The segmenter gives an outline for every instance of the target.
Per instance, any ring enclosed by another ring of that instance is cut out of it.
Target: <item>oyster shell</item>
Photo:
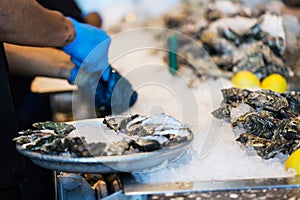
[[[135,149],[137,149],[141,152],[149,152],[157,150],[162,148],[162,146],[159,142],[155,140],[151,140],[147,139],[148,140],[142,139],[138,139],[136,140],[132,143],[132,147]]]
[[[167,115],[161,114],[150,116],[137,116],[132,119],[129,117],[126,125],[124,125],[125,128],[116,127],[116,126],[107,125],[108,127],[121,132],[129,136],[118,142],[110,144],[106,152],[107,155],[117,155],[128,154],[136,152],[147,152],[154,151],[159,149],[186,141],[192,134],[192,131],[186,125],[182,125],[179,121],[172,117]],[[112,116],[108,118],[114,118]],[[119,117],[115,116],[117,118]]]
[[[179,37],[179,45],[178,52],[187,60],[183,60],[181,64],[190,67],[195,70],[196,75],[215,77],[217,76],[230,77],[235,73],[244,70],[250,71],[254,73],[261,79],[273,73],[278,73],[287,78],[294,76],[294,73],[286,63],[286,59],[283,58],[287,48],[287,37],[283,23],[283,17],[267,10],[251,9],[238,2],[216,1],[205,6],[193,5],[199,9],[195,12],[183,11],[184,16],[177,18],[176,29],[186,34],[196,40],[187,42]],[[194,48],[193,46],[202,46],[209,55],[203,54],[201,48]],[[214,66],[210,62],[213,60],[219,70],[215,70]],[[232,9],[236,11],[227,13]],[[194,28],[187,28],[187,22],[189,27]],[[202,23],[202,26],[197,25]],[[228,6],[230,4],[235,6]]]
[[[31,125],[37,129],[42,130],[54,130],[57,134],[66,135],[70,133],[71,131],[75,130],[75,127],[73,125],[64,123],[60,123],[49,121],[45,121],[47,122],[41,122],[33,123],[33,125]]]
[[[103,123],[115,131],[121,131],[125,129],[128,122],[133,120],[139,116],[138,114],[134,114],[136,115],[126,116],[107,116],[104,118]]]
[[[122,133],[127,135],[121,140],[108,145],[104,142],[92,143],[87,143],[84,137],[72,137],[68,136],[69,131],[73,130],[76,128],[63,123],[45,122],[35,123],[34,127],[42,130],[28,130],[19,132],[20,136],[12,139],[25,150],[35,151],[43,154],[62,155],[68,154],[70,156],[77,157],[108,156],[121,155],[142,152],[149,152],[157,150],[167,146],[180,143],[185,141],[190,137],[192,137],[192,133],[188,126],[182,124],[174,118],[168,115],[160,114],[161,115],[147,116],[136,115],[126,116],[110,116],[105,118],[103,122],[107,127],[113,130],[117,133]],[[43,130],[49,128],[52,130]]]
[[[42,122],[34,123],[33,126],[34,127],[41,130],[27,130],[19,132],[20,136],[13,139],[23,150],[28,150],[37,152],[45,154],[57,155],[61,155],[66,153],[76,157],[87,157],[103,155],[105,149],[106,143],[98,142],[100,143],[87,143],[84,137],[68,137],[68,135],[71,131],[75,130],[75,126],[64,123],[57,123],[48,121],[46,122]]]
[[[232,123],[233,129],[238,128],[242,130],[242,133],[238,136],[237,141],[241,142],[244,146],[253,147],[262,158],[267,159],[274,157],[278,153],[290,154],[300,147],[300,123],[299,100],[299,92],[292,92],[278,93],[267,90],[253,91],[245,90],[234,88],[230,88],[222,90],[224,99],[221,107],[211,113],[217,118],[230,120],[231,115],[228,115],[233,108],[237,108],[240,104],[244,103],[252,107],[253,109],[245,114],[238,116]]]
[[[127,138],[124,138],[123,140],[110,144],[108,148],[105,152],[105,155],[109,156],[118,155],[122,155],[129,151],[131,142],[133,141]]]
[[[263,90],[259,91],[254,91],[249,94],[245,99],[245,103],[251,106],[256,109],[262,109],[274,111],[278,111],[284,108],[287,108],[289,104],[288,103],[287,99],[278,93],[276,93],[270,90]]]
[[[274,118],[272,113],[267,111],[261,111],[259,112],[250,112],[240,117],[235,121],[232,124],[233,128],[238,127],[243,128],[246,132],[259,137],[267,139],[271,139],[272,138],[274,134],[274,130],[278,125],[280,122],[280,120]]]

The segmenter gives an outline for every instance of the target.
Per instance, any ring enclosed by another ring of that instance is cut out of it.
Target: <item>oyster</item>
[[[288,107],[287,109],[293,112],[300,113],[300,92],[290,91],[292,92],[287,92],[282,94],[282,96],[284,96],[287,100],[289,103]]]
[[[245,102],[245,98],[247,98],[251,92],[250,90],[242,89],[233,87],[233,88],[226,89],[222,89],[221,91],[223,96],[223,100],[220,107],[214,111],[213,110],[212,115],[218,119],[225,119],[230,121],[231,110],[233,107],[237,107],[241,104]]]
[[[39,151],[43,146],[44,145],[48,143],[53,141],[55,138],[55,136],[51,134],[46,134],[42,136],[32,140],[31,142],[23,144],[21,147],[23,149],[34,151]]]
[[[25,130],[27,131],[22,131],[19,133],[21,136],[14,138],[13,139],[17,144],[22,145],[30,143],[40,142],[44,141],[47,142],[46,139],[47,137],[49,141],[49,138],[53,136],[57,137],[59,136],[55,133],[51,131],[33,130]],[[38,140],[39,138],[39,141],[35,141]],[[44,139],[41,139],[42,138]]]
[[[86,142],[84,137],[73,137],[75,138],[71,138],[72,142],[68,149],[68,152],[72,153],[70,154],[74,154],[78,157],[89,157],[100,156],[104,155],[105,151],[106,143],[102,142],[92,143],[88,143]]]
[[[27,130],[19,132],[20,136],[13,139],[23,149],[38,152],[43,154],[58,155],[67,155],[75,157],[109,156],[129,154],[141,152],[150,152],[175,144],[183,142],[192,137],[192,131],[185,125],[183,125],[173,117],[163,114],[151,116],[143,116],[135,114],[137,115],[125,116],[110,116],[105,118],[103,122],[107,127],[113,130],[117,133],[122,133],[127,135],[122,140],[108,144],[103,142],[93,143],[87,143],[84,137],[72,137],[68,136],[68,132],[76,128],[63,123],[45,122],[35,123],[34,127],[43,130]]]
[[[270,145],[270,141],[266,139],[262,138],[258,136],[253,135],[248,133],[244,133],[240,134],[238,138],[236,140],[247,146],[253,147],[256,148],[262,148],[267,146]]]
[[[254,91],[249,94],[245,99],[245,103],[251,106],[256,109],[261,109],[274,111],[278,111],[284,108],[287,108],[289,104],[288,103],[287,99],[278,93],[276,93],[270,90],[263,90],[259,91]]]
[[[192,132],[187,126],[183,125],[177,120],[170,116],[162,114],[150,116],[137,116],[133,118],[126,118],[127,124],[123,124],[125,128],[121,128],[117,126],[113,126],[106,124],[109,128],[119,131],[129,136],[120,141],[110,144],[106,151],[106,155],[117,155],[128,154],[136,152],[149,152],[154,151],[159,149],[186,141],[190,137],[192,136]],[[114,118],[113,116],[108,118]],[[119,118],[116,115],[115,118]],[[114,119],[111,120],[114,121]]]
[[[244,101],[244,100],[251,92],[250,90],[242,89],[232,87],[234,88],[226,89],[222,89],[221,91],[224,98],[224,102],[227,104],[233,105],[233,106],[238,104]]]
[[[15,144],[21,145],[22,150],[28,150],[37,152],[45,154],[56,155],[61,155],[66,153],[76,157],[87,157],[103,155],[105,149],[106,143],[98,142],[100,143],[86,143],[85,138],[83,137],[68,137],[68,134],[76,128],[72,125],[64,123],[57,123],[48,121],[44,122],[34,123],[32,126],[40,130],[27,130],[19,132],[20,136],[12,139],[17,143]]]
[[[278,125],[280,122],[279,120],[274,118],[272,113],[267,111],[261,111],[259,112],[253,112],[247,113],[244,115],[240,117],[235,121],[232,124],[233,128],[238,127],[243,128],[246,132],[259,137],[267,139],[271,139],[272,138],[274,134],[274,130]]]
[[[230,119],[231,114],[230,110],[231,106],[230,105],[226,105],[224,106],[223,106],[213,111],[212,114],[215,118],[220,119]]]
[[[73,125],[64,123],[60,123],[48,121],[44,122],[40,122],[34,123],[33,124],[32,126],[40,130],[54,130],[57,134],[66,135],[70,133],[71,131],[75,130],[75,127]]]
[[[261,41],[257,42],[254,42],[249,45],[243,45],[240,50],[235,52],[232,60],[233,64],[232,71],[235,72],[242,71],[244,70],[253,72],[260,80],[267,76],[271,74],[276,73],[283,75],[285,77],[292,77],[294,74],[291,69],[284,64],[283,60],[276,55],[275,54],[270,47]]]
[[[223,119],[230,119],[231,115],[229,114],[233,108],[236,108],[243,103],[254,108],[245,114],[239,116],[234,120],[232,120],[232,126],[234,129],[238,128],[242,130],[242,133],[238,136],[237,140],[246,146],[253,147],[262,158],[267,159],[274,157],[278,153],[290,154],[300,147],[300,123],[299,100],[299,92],[293,92],[278,93],[267,90],[252,91],[234,88],[231,88],[222,90],[224,99],[221,107],[212,113],[216,118]]]
[[[115,131],[121,131],[125,129],[127,127],[125,127],[128,122],[131,121],[139,116],[138,114],[134,114],[136,115],[126,116],[106,116],[103,121],[104,124]]]
[[[250,71],[254,73],[261,79],[273,73],[277,73],[287,78],[294,76],[294,72],[287,65],[283,57],[286,50],[287,43],[286,38],[287,38],[283,24],[283,17],[265,10],[252,10],[243,4],[237,3],[228,3],[236,6],[229,6],[227,1],[217,1],[201,7],[197,6],[197,16],[195,16],[195,12],[185,11],[184,17],[177,18],[176,29],[186,34],[196,40],[188,42],[183,39],[179,38],[178,52],[186,59],[179,63],[195,70],[196,75],[215,77],[217,76],[230,77],[235,73],[244,70]],[[195,48],[192,46],[198,46],[203,47],[209,56],[202,53],[202,48]],[[219,70],[215,70],[213,65],[209,62],[214,61]],[[232,9],[236,11],[231,12],[227,12]],[[226,5],[226,10],[222,5]]]
[[[296,104],[296,100],[287,94],[281,94],[268,90],[251,91],[246,89],[241,89],[233,87],[234,88],[223,89],[221,90],[223,97],[223,101],[220,108],[225,110],[227,114],[228,113],[229,113],[231,109],[232,107],[236,107],[242,103],[248,104],[250,106],[256,110],[264,110],[278,112],[283,109],[286,110],[290,110],[289,103],[289,102],[293,102],[294,106],[291,111],[295,111],[293,108],[297,106]],[[215,114],[220,113],[219,111],[214,111]],[[221,114],[217,117],[220,118]],[[226,109],[229,110],[229,111],[226,111]],[[229,116],[228,114],[225,116]]]
[[[253,147],[256,151],[258,155],[265,159],[269,159],[274,157],[277,153],[286,153],[287,148],[288,144],[287,142],[281,142],[277,140],[273,141],[268,141],[270,140],[262,138],[258,136],[257,136],[247,133],[243,133],[239,135],[239,136],[236,140],[248,147]]]
[[[277,132],[281,135],[287,140],[296,140],[300,139],[300,120],[299,115],[298,117],[290,119],[287,119],[283,120],[277,130]]]
[[[119,131],[124,133],[130,136],[136,136],[134,135],[141,137],[149,135],[153,135],[155,132],[159,131],[175,129],[179,129],[183,127],[182,126],[180,122],[179,122],[174,118],[163,114],[159,114],[159,115],[150,116],[146,116],[134,115],[129,117],[125,117],[118,123],[119,116],[112,116],[105,118],[105,120],[104,124],[105,124],[110,128],[116,131]]]
[[[162,146],[158,141],[154,140],[136,139],[138,140],[136,140],[132,143],[132,147],[135,149],[137,149],[141,152],[149,152],[157,150],[162,148]]]
[[[125,154],[126,150],[128,154],[128,150],[130,150],[130,145],[132,141],[130,139],[124,138],[123,140],[110,144],[108,148],[105,152],[105,155],[110,156],[117,155],[121,155]]]

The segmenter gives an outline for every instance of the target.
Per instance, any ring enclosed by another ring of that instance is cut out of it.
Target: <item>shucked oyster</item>
[[[104,142],[92,143],[87,143],[84,137],[69,137],[68,133],[76,128],[71,125],[60,123],[51,122],[35,123],[34,127],[42,130],[28,130],[19,132],[20,136],[13,139],[23,149],[37,152],[45,154],[60,155],[67,153],[71,156],[78,157],[105,156],[121,155],[142,152],[151,152],[165,147],[184,142],[192,137],[192,132],[187,126],[183,125],[173,117],[161,114],[162,115],[146,116],[134,115],[127,117],[122,116],[106,117],[103,123],[116,132],[116,133],[121,132],[128,136],[117,142],[108,145]]]
[[[48,121],[44,122],[34,123],[33,126],[40,130],[28,130],[19,132],[20,136],[13,139],[23,150],[28,150],[37,152],[45,154],[58,155],[67,153],[71,155],[71,156],[82,157],[98,156],[103,155],[106,144],[101,142],[97,143],[87,143],[84,137],[69,137],[68,134],[76,128],[72,125],[64,123],[57,123]]]
[[[115,123],[120,117],[116,116],[105,117],[105,124],[110,128],[119,131],[129,136],[118,142],[110,144],[106,152],[107,155],[118,155],[134,153],[139,152],[148,152],[157,150],[167,146],[180,143],[185,141],[192,136],[192,132],[187,126],[183,125],[173,117],[162,114],[157,115],[149,116],[144,116],[136,115],[121,119],[122,123]]]
[[[162,114],[158,114],[160,115],[146,116],[135,115],[127,117],[123,117],[115,116],[105,117],[104,122],[109,128],[111,128],[116,131],[119,131],[131,136],[136,135],[141,137],[143,136],[152,135],[156,132],[158,131],[169,130],[177,130],[183,127],[183,125],[178,121],[174,118],[170,116]]]
[[[125,116],[106,116],[103,121],[104,124],[115,131],[120,132],[118,131],[122,131],[127,127],[125,127],[128,122],[138,117],[139,115],[135,114],[137,115]]]
[[[33,123],[33,125],[31,125],[39,130],[53,130],[58,134],[66,135],[70,133],[71,131],[75,130],[75,127],[73,125],[64,123],[60,123],[48,121],[45,122],[41,122]]]

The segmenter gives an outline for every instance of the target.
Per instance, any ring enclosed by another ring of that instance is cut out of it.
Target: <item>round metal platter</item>
[[[83,173],[97,173],[132,172],[137,172],[150,171],[164,166],[184,153],[188,148],[190,146],[193,139],[193,135],[191,134],[186,141],[151,152],[129,154],[127,155],[113,156],[79,157],[58,156],[52,155],[47,155],[39,153],[26,150],[22,150],[18,144],[16,149],[23,155],[29,158],[36,164],[41,167],[51,170],[56,171],[68,172]],[[99,126],[99,123],[102,127],[102,120],[96,119],[92,119],[90,120],[84,120],[80,121],[72,122],[76,128],[82,126]],[[92,133],[88,131],[83,134],[88,137]]]

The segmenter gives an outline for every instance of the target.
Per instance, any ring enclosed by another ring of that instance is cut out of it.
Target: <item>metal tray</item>
[[[300,176],[274,178],[226,180],[209,180],[205,181],[183,182],[158,183],[154,184],[146,184],[137,182],[133,176],[129,174],[122,174],[122,182],[124,186],[123,193],[129,199],[133,199],[132,197],[143,199],[298,199],[300,194]]]
[[[193,135],[191,134],[187,141],[168,147],[163,148],[157,151],[116,156],[109,156],[87,157],[79,157],[75,158],[73,157],[61,156],[47,155],[39,153],[26,150],[22,150],[19,145],[16,146],[17,150],[23,155],[29,158],[37,165],[44,168],[57,171],[80,173],[101,173],[134,172],[138,172],[149,171],[161,168],[167,165],[171,161],[177,158],[185,152],[191,144],[193,139]],[[85,125],[92,126],[97,126],[102,125],[102,119],[93,119],[89,120],[75,121],[77,122],[71,123],[77,127]],[[88,131],[83,134],[88,137],[95,133],[93,133]]]

